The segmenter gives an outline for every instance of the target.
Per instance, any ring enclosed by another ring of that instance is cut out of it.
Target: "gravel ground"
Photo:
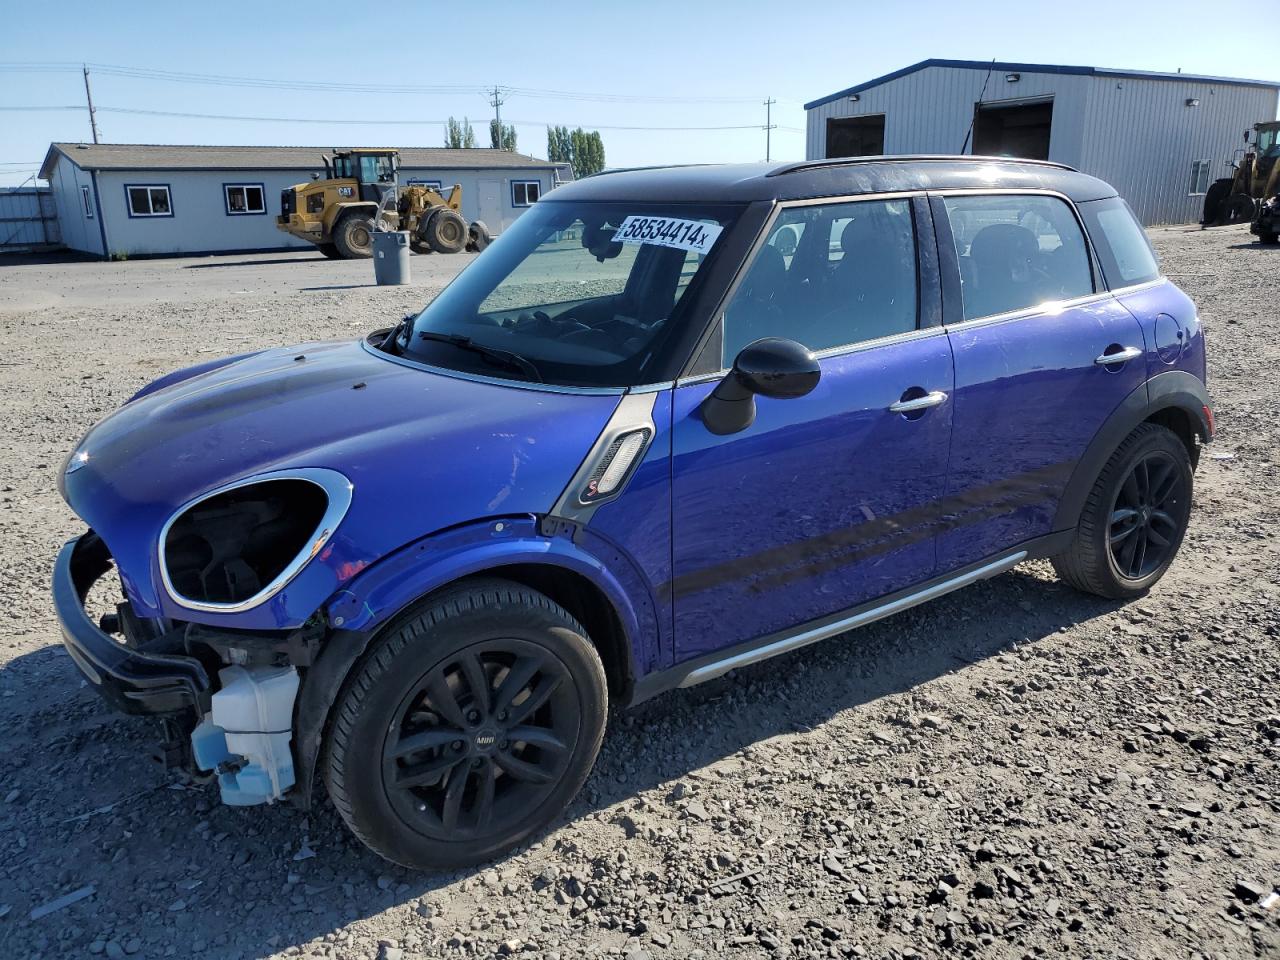
[[[1146,599],[1124,606],[1072,593],[1039,562],[872,627],[614,716],[598,765],[583,794],[553,832],[510,858],[477,870],[431,877],[394,869],[354,843],[326,803],[308,818],[286,806],[240,810],[219,806],[213,789],[176,786],[145,758],[152,725],[112,713],[86,688],[59,645],[46,587],[56,548],[80,526],[55,493],[55,469],[83,431],[148,379],[205,356],[320,337],[348,337],[386,321],[435,292],[466,258],[414,258],[415,287],[368,287],[369,264],[334,263],[309,255],[93,264],[0,266],[4,448],[0,452],[0,600],[9,614],[0,630],[0,957],[429,957],[822,957],[1009,956],[1248,957],[1280,953],[1280,908],[1263,905],[1280,880],[1280,655],[1280,479],[1276,476],[1280,407],[1273,381],[1280,355],[1280,250],[1256,247],[1241,227],[1205,232],[1181,228],[1152,232],[1166,269],[1198,302],[1206,328],[1220,437],[1197,473],[1197,510],[1179,562]]]

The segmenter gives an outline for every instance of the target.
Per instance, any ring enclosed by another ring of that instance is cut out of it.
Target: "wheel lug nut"
[[[471,768],[479,768],[481,765],[481,760],[478,758],[476,758],[471,761]]]
[[[465,746],[462,740],[457,740],[453,742],[453,749],[457,752],[461,752]]]
[[[508,716],[506,710],[498,712],[497,719],[501,721],[505,721]]]
[[[506,750],[509,746],[509,742],[506,740],[502,740],[498,745],[500,750]]]

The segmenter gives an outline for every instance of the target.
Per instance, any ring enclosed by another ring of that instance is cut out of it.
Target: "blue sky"
[[[1241,52],[1239,25],[1200,2],[1181,0],[1074,0],[1070,4],[981,0],[900,3],[654,0],[603,3],[427,2],[146,2],[65,0],[53,7],[23,2],[0,7],[0,107],[84,105],[83,80],[78,70],[23,71],[2,65],[21,62],[102,64],[151,70],[296,81],[400,86],[399,92],[340,92],[169,82],[93,71],[93,93],[104,142],[319,145],[441,145],[443,118],[468,116],[485,146],[491,109],[482,90],[495,84],[519,89],[507,95],[502,117],[517,124],[520,151],[545,156],[547,122],[601,128],[609,165],[763,160],[765,147],[763,99],[774,97],[773,158],[803,157],[804,102],[928,57],[1075,64],[1279,79],[1280,67]],[[84,111],[0,111],[0,186],[25,180],[53,140],[90,139]],[[418,125],[251,122],[114,113],[104,108],[278,118],[423,121]],[[758,127],[726,130],[622,130],[626,127]],[[448,93],[405,89],[448,86]]]

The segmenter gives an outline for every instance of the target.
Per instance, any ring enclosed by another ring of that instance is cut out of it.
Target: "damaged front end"
[[[83,674],[110,705],[128,714],[156,716],[164,732],[158,755],[165,765],[198,780],[217,778],[224,803],[250,806],[283,798],[296,783],[292,747],[294,709],[299,687],[299,669],[313,664],[325,632],[318,619],[288,631],[239,631],[162,618],[138,619],[126,598],[95,622],[84,606],[92,588],[115,569],[107,545],[93,530],[64,545],[54,566],[53,599],[67,650]]]

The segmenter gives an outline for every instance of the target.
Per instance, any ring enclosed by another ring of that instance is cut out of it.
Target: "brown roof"
[[[334,147],[232,146],[121,144],[91,144],[56,142],[51,144],[39,174],[46,180],[58,153],[64,154],[83,169],[103,170],[304,169],[319,168],[321,156],[331,153]],[[503,168],[553,168],[561,165],[512,152],[487,148],[458,149],[423,147],[398,148],[402,166],[407,168],[476,169]]]

